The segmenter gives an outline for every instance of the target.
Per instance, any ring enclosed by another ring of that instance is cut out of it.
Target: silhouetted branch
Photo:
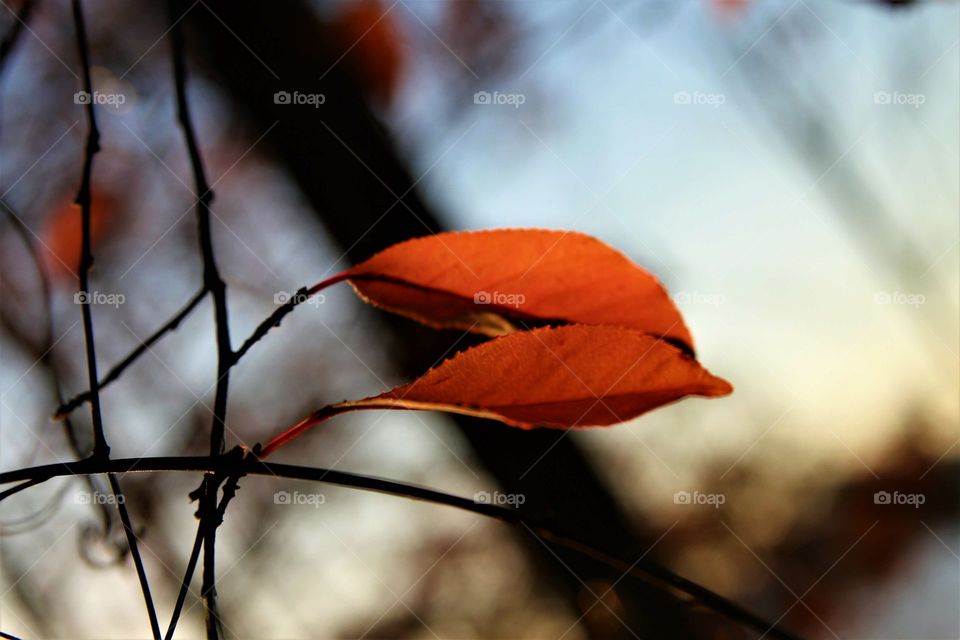
[[[80,187],[75,201],[81,208],[82,226],[81,243],[82,247],[79,271],[79,288],[83,304],[81,304],[88,375],[91,396],[90,400],[94,435],[93,459],[102,460],[109,459],[109,447],[105,438],[100,404],[92,312],[92,307],[89,303],[89,271],[93,264],[91,241],[91,181],[94,155],[99,151],[99,133],[96,122],[87,37],[80,0],[72,0],[72,9],[79,53],[82,67],[83,87],[87,95],[86,110],[89,129],[87,139]],[[143,594],[154,638],[160,640],[159,624],[147,577],[140,554],[137,540],[118,479],[112,473],[108,478],[112,489]]]
[[[212,243],[210,205],[214,195],[207,182],[191,118],[186,92],[186,78],[185,47],[181,24],[182,8],[176,0],[168,0],[171,23],[172,55],[178,119],[182,129],[193,172],[197,200],[195,209],[198,223],[200,247],[203,260],[204,286],[213,296],[218,360],[216,389],[210,439],[210,456],[223,454],[225,443],[225,422],[229,384],[229,374],[235,358],[231,345],[226,297],[226,286],[219,273]],[[216,607],[215,550],[217,524],[210,524],[217,515],[217,494],[220,483],[207,474],[202,485],[203,493],[200,502],[200,529],[204,530],[204,566],[201,592],[205,607],[207,635],[210,640],[216,640],[220,635],[220,622]]]
[[[685,593],[715,612],[774,638],[793,640],[795,636],[767,622],[723,597],[658,565],[643,561],[631,563],[574,537],[560,533],[515,510],[444,493],[436,490],[391,480],[328,469],[267,462],[237,448],[219,456],[131,458],[105,461],[89,459],[74,462],[58,463],[0,473],[0,484],[22,481],[42,482],[54,477],[73,476],[94,473],[120,473],[169,471],[202,473],[220,478],[237,478],[246,475],[313,481],[407,498],[460,509],[513,524],[519,524],[545,542],[579,553],[622,573]],[[219,508],[221,517],[230,496],[225,489],[224,501]],[[9,495],[9,490],[0,495],[0,501]],[[13,488],[19,491],[26,487],[21,484]]]
[[[175,631],[196,567],[207,530],[210,526],[217,527],[222,522],[227,506],[236,494],[239,479],[244,474],[236,473],[229,477],[223,488],[221,501],[217,508],[215,522],[209,518],[205,520],[201,517],[188,563],[186,567],[170,622],[164,640],[171,640]],[[239,448],[232,450],[231,455],[235,452],[242,457],[243,453]],[[197,490],[203,492],[203,485]],[[198,517],[202,515],[198,512]]]
[[[89,128],[85,150],[81,182],[75,201],[81,208],[82,226],[81,242],[82,248],[79,270],[79,283],[81,300],[86,302],[89,295],[89,272],[93,262],[91,243],[91,208],[92,204],[91,181],[94,155],[99,151],[99,134],[92,97],[93,93],[87,39],[80,0],[72,0],[73,13],[83,76],[83,91],[92,98],[87,100],[85,108]],[[100,402],[91,304],[81,304],[85,345],[87,356],[87,365],[91,398],[91,407],[94,437],[93,457],[104,458],[109,457],[109,449],[104,436]]]
[[[203,288],[195,294],[193,298],[174,316],[112,368],[100,382],[98,386],[101,390],[119,378],[121,374],[141,356],[145,353],[167,333],[176,330],[179,325],[207,295],[207,289]],[[90,400],[92,395],[89,389],[79,394],[61,405],[56,410],[54,418],[63,418],[84,403]]]
[[[198,526],[194,542],[192,549],[178,595],[164,639],[165,640],[172,640],[185,600],[199,557],[202,546],[204,534],[204,527]]]
[[[293,297],[277,309],[267,318],[258,325],[247,340],[240,346],[234,355],[234,363],[238,362],[243,356],[273,328],[279,326],[284,317],[294,310],[301,302],[305,301],[308,295],[306,287],[302,287],[294,293]]]
[[[238,362],[247,352],[273,328],[279,326],[284,317],[290,313],[298,306],[323,289],[348,279],[348,272],[343,272],[308,287],[300,287],[291,298],[257,326],[250,336],[234,354],[234,363]]]

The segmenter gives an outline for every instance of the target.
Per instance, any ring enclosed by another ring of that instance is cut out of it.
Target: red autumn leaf
[[[446,233],[410,240],[390,247],[344,273],[362,297],[374,305],[434,327],[462,329],[493,336],[510,332],[517,325],[572,323],[618,326],[637,330],[674,341],[692,352],[693,340],[676,307],[659,280],[610,246],[579,232],[530,229],[505,229]]]
[[[71,200],[62,202],[49,216],[44,225],[41,237],[45,250],[43,254],[47,272],[56,278],[66,280],[76,277],[81,255],[82,217],[80,208]],[[113,196],[105,190],[94,190],[90,224],[91,241],[96,245],[103,237],[111,223],[116,206]]]
[[[713,397],[728,395],[733,389],[728,382],[709,373],[694,359],[668,343],[636,330],[606,326],[571,325],[515,332],[461,352],[410,383],[369,398],[332,405],[317,412],[268,443],[262,453],[263,457],[314,425],[336,414],[363,409],[400,409],[445,411],[488,418],[526,429],[537,427],[567,428],[612,425],[690,395]]]
[[[332,24],[333,33],[347,63],[358,77],[366,90],[383,105],[389,104],[397,89],[405,62],[405,53],[402,30],[391,10],[392,6],[380,0],[354,0],[344,5]]]

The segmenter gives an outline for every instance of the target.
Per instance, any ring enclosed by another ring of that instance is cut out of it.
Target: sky
[[[569,30],[554,29],[537,37],[515,66],[521,71],[475,82],[484,91],[524,95],[522,104],[465,104],[459,121],[428,145],[411,145],[424,188],[456,227],[531,226],[579,229],[607,241],[658,275],[677,298],[693,330],[703,362],[734,382],[739,391],[718,405],[712,401],[662,418],[700,421],[709,450],[731,442],[730,422],[737,422],[734,448],[776,426],[770,437],[857,465],[874,454],[910,413],[921,407],[939,424],[941,440],[949,446],[956,434],[958,370],[958,93],[957,6],[934,2],[910,11],[891,11],[855,2],[770,2],[757,3],[742,15],[721,16],[702,3],[681,3],[672,15],[648,29],[635,3],[515,3],[520,22],[536,24],[564,11]],[[872,234],[869,204],[855,203],[865,217],[844,225],[850,204],[830,197],[831,180],[845,181],[848,167],[857,167],[876,197],[886,204],[903,238],[916,245],[924,268],[903,271],[859,240]],[[834,130],[840,151],[806,165],[793,142],[794,114],[804,110],[754,71],[752,56],[770,56],[804,88],[801,93]],[[431,129],[430,106],[444,88],[413,80],[396,122],[414,133]],[[787,108],[769,118],[758,105],[785,102]],[[798,35],[791,51],[779,31],[788,25]],[[639,429],[655,430],[659,415],[640,418]],[[887,105],[877,92],[893,95]]]

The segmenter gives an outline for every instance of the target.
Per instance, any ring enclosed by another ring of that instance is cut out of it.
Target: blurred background
[[[228,295],[235,346],[289,294],[401,240],[445,229],[539,227],[581,230],[614,245],[663,280],[685,315],[704,363],[738,389],[729,399],[687,401],[614,428],[572,433],[515,432],[496,423],[415,412],[343,415],[283,450],[276,460],[395,478],[470,497],[481,491],[524,494],[523,510],[628,558],[655,561],[808,638],[960,638],[960,522],[958,518],[960,139],[960,12],[955,2],[890,0],[366,0],[266,3],[200,0],[183,4],[192,109],[214,200],[214,240]],[[317,484],[245,478],[220,531],[218,592],[229,638],[758,638],[703,609],[547,545],[529,532],[448,508]],[[79,213],[71,204],[79,182],[86,131],[70,5],[64,0],[2,0],[0,94],[1,467],[5,470],[86,456],[92,445],[86,405],[64,422],[50,419],[56,405],[87,387],[77,288]],[[175,118],[169,15],[161,2],[86,3],[102,149],[94,167],[95,326],[101,373],[105,373],[185,305],[201,287],[190,165]],[[25,638],[144,638],[150,630],[114,506],[103,503],[104,480],[57,479],[6,500],[0,511],[0,630]],[[300,307],[250,353],[232,374],[227,445],[262,442],[325,403],[370,395],[400,383],[473,340],[456,332],[430,332],[367,307],[344,284]],[[211,304],[207,299],[101,395],[112,456],[203,455],[208,446],[216,357]],[[194,535],[193,475],[146,474],[122,478],[163,622],[168,619]],[[176,637],[204,637],[197,577]]]

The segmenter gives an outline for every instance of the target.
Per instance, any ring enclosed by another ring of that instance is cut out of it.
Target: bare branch
[[[218,359],[216,388],[210,442],[210,456],[222,455],[225,445],[225,422],[230,370],[235,360],[231,345],[226,297],[226,286],[219,273],[213,249],[209,206],[213,199],[213,193],[207,182],[191,118],[186,92],[186,76],[185,49],[181,20],[185,12],[178,0],[168,0],[171,21],[172,57],[178,116],[193,171],[197,200],[195,209],[198,223],[200,247],[202,253],[204,286],[213,296]],[[209,473],[203,480],[199,528],[204,531],[204,563],[202,591],[206,614],[207,638],[213,640],[220,637],[220,622],[216,606],[215,551],[217,525],[210,524],[217,514],[217,496],[219,485]]]
[[[118,473],[174,471],[203,473],[221,478],[247,475],[312,481],[407,498],[456,508],[524,527],[546,543],[574,551],[608,567],[636,578],[685,593],[715,612],[773,638],[795,640],[795,636],[760,618],[721,596],[658,565],[644,561],[632,563],[569,535],[564,534],[515,510],[473,500],[410,484],[336,470],[266,462],[237,448],[226,454],[214,457],[168,457],[136,458],[102,461],[87,459],[75,462],[53,464],[0,473],[0,484],[27,481],[41,482],[57,477],[109,472]],[[0,495],[0,501],[10,495],[9,490]],[[27,488],[22,483],[12,489]]]
[[[79,274],[79,287],[83,304],[81,304],[88,375],[91,397],[91,408],[94,436],[94,447],[92,458],[98,460],[108,460],[110,450],[105,437],[100,404],[92,312],[92,306],[89,302],[89,271],[93,264],[91,241],[91,181],[94,156],[99,150],[99,132],[96,123],[87,36],[80,0],[72,0],[72,7],[78,47],[82,68],[84,90],[88,97],[86,108],[89,129],[87,139],[80,186],[75,202],[81,207],[82,227],[82,247]],[[154,638],[160,640],[159,624],[146,573],[139,550],[136,534],[127,510],[121,487],[115,475],[110,474],[108,478],[117,503],[118,509],[143,594]]]
[[[157,330],[111,369],[105,377],[101,379],[98,386],[101,390],[119,378],[123,372],[154,345],[167,333],[176,330],[180,324],[199,304],[207,294],[207,288],[202,288],[179,312]],[[88,389],[62,404],[56,409],[54,417],[58,419],[65,417],[85,402],[91,401],[92,393]]]

